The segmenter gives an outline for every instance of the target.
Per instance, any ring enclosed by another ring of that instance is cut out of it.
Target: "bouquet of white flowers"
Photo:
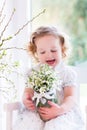
[[[50,66],[46,64],[42,64],[37,68],[39,69],[32,69],[32,70],[28,78],[28,86],[32,88],[34,90],[34,94],[33,98],[32,98],[34,102],[35,102],[37,107],[44,106],[48,106],[50,105],[46,102],[49,100],[50,100],[54,102],[57,102],[57,98],[55,97],[56,91],[56,89],[59,89],[60,82],[60,78],[59,80],[58,77],[54,69]]]

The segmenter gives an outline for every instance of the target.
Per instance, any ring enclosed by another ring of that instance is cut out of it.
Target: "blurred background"
[[[81,108],[84,116],[85,118],[85,105],[87,105],[87,93],[86,95],[87,89],[87,37],[87,0],[54,0],[56,1],[50,0],[37,0],[39,1],[33,0],[10,0],[12,1],[6,0],[0,0],[0,97],[1,101],[0,110],[1,111],[0,116],[0,130],[4,129],[3,128],[2,115],[3,108],[3,104],[6,102],[13,102],[19,100],[21,100],[21,97],[25,83],[24,75],[31,66],[32,65],[31,60],[29,56],[26,51],[26,46],[29,40],[29,37],[32,31],[36,29],[37,27],[46,25],[55,26],[62,28],[69,36],[71,40],[72,48],[73,48],[72,53],[68,61],[68,63],[74,67],[78,74],[78,79],[80,86],[80,101]]]

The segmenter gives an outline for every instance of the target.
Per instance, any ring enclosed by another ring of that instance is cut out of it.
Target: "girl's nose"
[[[46,57],[47,59],[52,58],[52,53],[51,52],[47,52],[46,55]]]

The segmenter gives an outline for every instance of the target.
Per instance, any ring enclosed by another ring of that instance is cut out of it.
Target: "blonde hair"
[[[35,43],[37,38],[43,37],[44,36],[51,35],[59,39],[60,41],[60,42],[62,49],[62,57],[64,58],[68,57],[69,54],[68,54],[70,47],[69,41],[69,37],[58,29],[54,27],[50,27],[46,26],[48,27],[40,26],[42,27],[37,28],[32,34],[30,38],[30,42],[28,44],[28,52],[30,52],[30,53],[33,57],[34,58],[37,60],[39,59],[36,57],[36,50],[37,52],[36,48],[37,50]]]

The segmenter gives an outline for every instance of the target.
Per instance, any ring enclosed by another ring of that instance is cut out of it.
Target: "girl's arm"
[[[32,98],[34,93],[32,88],[27,88],[27,86],[24,90],[23,96],[27,95],[25,94],[29,95],[29,98]]]
[[[67,86],[69,87],[65,87],[64,90],[64,99],[61,105],[60,105],[62,112],[61,110],[61,114],[68,112],[76,103],[75,94],[76,88],[74,87]]]
[[[33,94],[34,94],[33,89],[29,88],[25,88],[23,95],[23,102],[26,108],[30,110],[35,110],[35,106],[32,100]]]

